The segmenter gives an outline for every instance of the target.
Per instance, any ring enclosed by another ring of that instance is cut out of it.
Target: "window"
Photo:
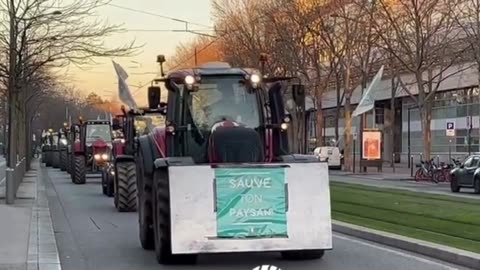
[[[464,165],[463,163],[464,167],[471,167],[473,159],[473,157],[469,157],[464,163]]]
[[[480,159],[480,157],[476,156],[474,157],[473,158],[471,164],[469,167],[478,167]]]
[[[243,83],[240,83],[241,78],[237,76],[210,76],[208,77],[203,77],[198,91],[192,92],[191,107],[193,121],[198,128],[202,130],[210,130],[215,123],[224,120],[229,120],[250,128],[256,128],[260,126],[260,121],[257,101],[255,91],[246,87]]]
[[[110,125],[102,124],[104,125],[87,125],[86,130],[86,141],[87,143],[91,143],[96,140],[101,139],[107,142],[111,142],[112,140],[111,128]]]

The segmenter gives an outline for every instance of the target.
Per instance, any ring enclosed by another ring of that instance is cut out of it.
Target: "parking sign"
[[[447,123],[446,130],[446,136],[451,136],[449,137],[455,136],[455,123],[453,122],[447,122],[446,125]]]

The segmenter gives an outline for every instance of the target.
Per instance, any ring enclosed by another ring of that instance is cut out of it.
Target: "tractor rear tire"
[[[135,212],[137,209],[137,194],[136,171],[136,166],[134,162],[120,162],[116,164],[116,176],[115,180],[116,180],[115,190],[114,194],[117,204],[116,206],[119,212]]]
[[[60,153],[60,170],[62,171],[66,171],[67,167],[67,151],[65,150],[61,150]]]
[[[170,209],[169,186],[168,170],[164,169],[156,169],[154,173],[154,187],[153,191],[154,205],[154,219],[155,251],[156,258],[159,264],[170,265],[177,265],[184,264],[191,265],[196,264],[197,258],[197,254],[172,254],[171,245]]]
[[[114,180],[115,182],[114,176],[110,175],[112,174],[107,173],[107,184],[106,195],[109,197],[114,197]]]
[[[52,167],[55,168],[59,168],[60,166],[60,153],[59,151],[56,151],[52,152]]]
[[[310,260],[321,259],[324,255],[324,250],[299,250],[297,251],[287,251],[281,252],[281,257],[286,260]]]
[[[137,161],[137,166],[136,177],[138,192],[138,203],[139,231],[139,236],[141,245],[143,249],[148,250],[155,250],[155,242],[153,226],[153,198],[152,194],[153,186],[153,180],[151,176],[145,176],[143,168],[143,158],[140,152]]]
[[[86,182],[86,171],[85,156],[81,155],[75,155],[74,158],[74,166],[73,170],[72,179],[74,184],[85,184]]]

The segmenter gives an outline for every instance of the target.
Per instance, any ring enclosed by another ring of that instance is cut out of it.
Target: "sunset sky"
[[[130,89],[139,102],[146,100],[146,87],[140,89],[131,86],[145,85],[160,71],[155,57],[159,54],[165,54],[167,59],[174,53],[177,44],[194,39],[196,34],[181,32],[150,32],[137,30],[178,30],[185,29],[185,24],[168,19],[155,16],[127,10],[112,6],[99,8],[98,15],[103,17],[113,24],[123,24],[123,29],[136,30],[117,34],[107,39],[108,44],[121,44],[135,39],[138,44],[144,44],[140,54],[134,57],[111,59],[121,64],[130,76],[127,82],[131,85]],[[114,0],[112,4],[128,8],[180,19],[207,26],[189,25],[190,30],[199,29],[203,30],[212,25],[210,12],[211,0]],[[71,66],[66,72],[70,81],[79,89],[86,93],[95,92],[109,99],[113,95],[117,96],[117,79],[110,59],[98,59],[102,64],[86,67],[89,70],[80,70]]]

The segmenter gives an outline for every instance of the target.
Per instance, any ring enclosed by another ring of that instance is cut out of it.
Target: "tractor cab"
[[[73,168],[72,179],[74,183],[80,184],[84,184],[86,180],[86,173],[89,172],[96,173],[101,172],[102,168],[108,165],[111,159],[111,152],[113,140],[112,135],[112,127],[110,121],[102,120],[92,120],[84,121],[80,118],[80,124],[74,128],[73,133],[74,142],[73,155]]]
[[[165,134],[166,140],[165,156],[190,156],[197,163],[271,162],[280,155],[288,153],[287,131],[289,121],[286,117],[281,94],[281,89],[287,87],[288,81],[294,78],[281,78],[264,81],[259,71],[254,69],[234,68],[225,63],[211,63],[196,69],[188,69],[171,72],[165,79],[157,80],[165,82],[165,87],[169,90]]]

